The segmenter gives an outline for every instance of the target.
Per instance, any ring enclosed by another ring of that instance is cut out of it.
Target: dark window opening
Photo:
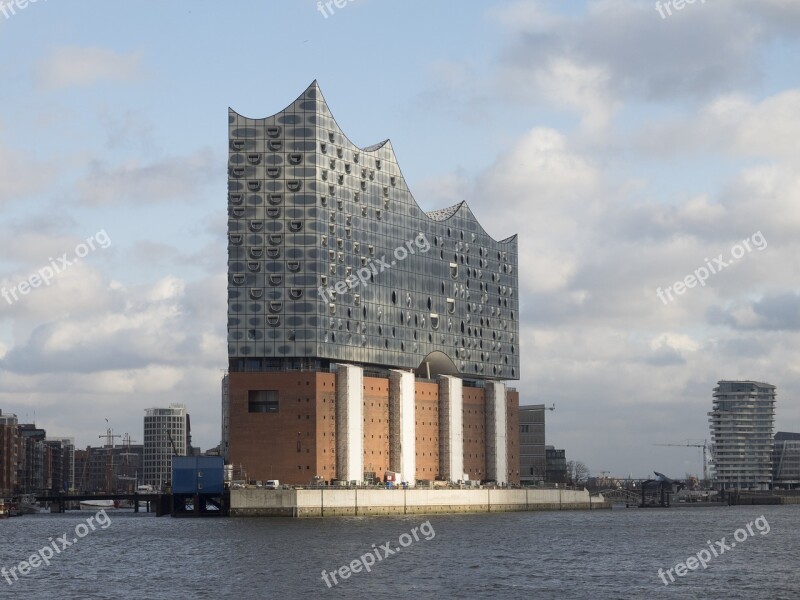
[[[275,413],[279,412],[278,390],[250,390],[248,393],[248,412],[253,413]]]

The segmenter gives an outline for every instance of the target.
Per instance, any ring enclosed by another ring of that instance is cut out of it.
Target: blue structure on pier
[[[193,495],[197,494],[218,496],[223,494],[224,486],[224,461],[222,457],[192,457],[174,456],[172,460],[172,488],[173,494],[180,494]]]

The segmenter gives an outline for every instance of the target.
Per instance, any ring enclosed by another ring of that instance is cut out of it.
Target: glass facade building
[[[315,81],[287,108],[271,117],[251,119],[229,109],[228,172],[228,373],[223,382],[223,454],[242,479],[305,484],[320,481],[353,483],[390,477],[397,482],[485,480],[503,484],[519,482],[517,393],[502,382],[520,378],[517,236],[496,241],[481,226],[465,203],[425,213],[411,194],[389,140],[361,149],[351,142],[337,125]]]
[[[189,424],[189,418],[185,406],[180,404],[173,404],[168,408],[155,408],[147,409],[144,419],[143,484],[152,485],[158,491],[165,482],[170,482],[172,475],[172,455],[186,456],[190,437]]]
[[[480,225],[465,202],[425,214],[416,203],[401,172],[390,141],[360,149],[347,138],[336,123],[315,81],[293,104],[270,118],[250,119],[229,110],[228,231],[228,339],[230,372],[325,368],[335,362],[415,369],[477,379],[512,380],[519,378],[517,236],[496,242]]]

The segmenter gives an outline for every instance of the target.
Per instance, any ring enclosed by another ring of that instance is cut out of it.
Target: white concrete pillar
[[[495,480],[499,484],[508,484],[507,435],[507,417],[506,384],[499,382],[486,382],[484,392],[486,425],[485,429],[486,445],[486,479]]]
[[[404,371],[391,370],[389,381],[389,412],[390,454],[389,469],[400,474],[400,480],[411,485],[415,484],[416,454],[415,409],[415,377],[413,373]]]
[[[335,425],[336,437],[336,477],[341,480],[362,482],[363,475],[363,369],[357,366],[345,364],[337,364],[336,379],[336,408],[335,413],[336,421]]]
[[[462,380],[456,377],[448,376],[440,376],[438,383],[439,391],[439,474],[448,481],[457,481],[463,479],[464,474],[463,425],[463,409]]]

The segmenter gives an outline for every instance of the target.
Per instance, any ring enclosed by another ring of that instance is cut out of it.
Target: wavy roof
[[[399,161],[393,148],[390,139],[365,147],[360,147],[353,143],[338,124],[321,91],[316,78],[303,93],[293,102],[281,111],[267,117],[251,120],[266,120],[277,116],[288,111],[298,102],[306,101],[311,97],[322,104],[324,108],[323,112],[330,116],[334,122],[338,131],[350,146],[352,150],[368,153],[376,152],[384,148],[391,153],[397,166],[403,181],[411,199],[420,211],[433,221],[440,222],[445,221],[460,213],[475,222],[478,227],[489,237],[499,244],[514,243],[517,239],[517,234],[501,240],[497,240],[485,230],[469,207],[466,201],[462,201],[452,206],[427,212],[423,211],[410,189],[402,172]],[[229,112],[245,118],[251,119],[241,114],[229,107]]]

